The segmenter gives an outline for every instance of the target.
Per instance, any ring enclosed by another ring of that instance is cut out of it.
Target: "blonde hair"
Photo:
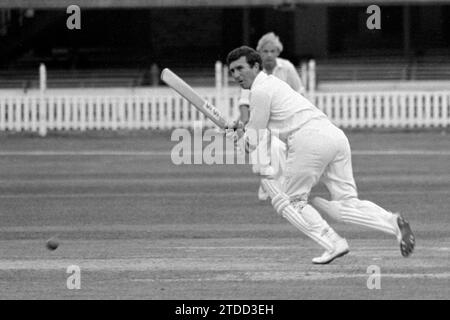
[[[258,42],[257,47],[257,51],[261,51],[262,47],[268,43],[272,43],[273,44],[278,48],[280,53],[282,52],[283,48],[283,46],[279,39],[279,37],[272,32],[269,32],[262,36]]]

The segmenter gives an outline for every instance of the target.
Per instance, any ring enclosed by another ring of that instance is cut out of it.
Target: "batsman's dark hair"
[[[246,46],[241,46],[229,52],[228,56],[227,57],[227,64],[230,65],[230,63],[239,59],[244,56],[245,57],[248,64],[252,67],[256,64],[257,62],[259,66],[259,70],[262,70],[262,59],[260,55],[257,51],[250,47]]]

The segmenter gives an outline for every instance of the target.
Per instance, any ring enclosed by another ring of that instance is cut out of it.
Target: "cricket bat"
[[[182,79],[169,69],[165,67],[161,74],[161,80],[187,100],[196,108],[201,112],[214,123],[219,127],[223,129],[226,127],[228,122],[226,120],[218,109],[209,103],[202,97],[189,85]]]
[[[227,126],[227,122],[228,123],[219,110],[209,103],[204,99],[189,85],[168,68],[164,68],[161,74],[161,80],[165,82],[169,86],[186,99],[196,108],[212,121],[219,127],[223,129]],[[271,179],[266,179],[264,178],[261,180],[265,187],[268,191],[270,196],[273,197],[280,192],[279,187],[275,181]]]

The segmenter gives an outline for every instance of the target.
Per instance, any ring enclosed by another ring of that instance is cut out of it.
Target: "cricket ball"
[[[59,241],[54,237],[47,240],[46,245],[47,249],[52,251],[58,248],[59,244]]]

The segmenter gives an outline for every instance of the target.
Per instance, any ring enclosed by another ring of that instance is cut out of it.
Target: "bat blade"
[[[182,79],[169,69],[165,68],[161,74],[161,80],[163,81],[170,87],[187,100],[196,108],[219,127],[224,128],[228,123],[219,110],[209,103],[201,96],[189,85]]]

